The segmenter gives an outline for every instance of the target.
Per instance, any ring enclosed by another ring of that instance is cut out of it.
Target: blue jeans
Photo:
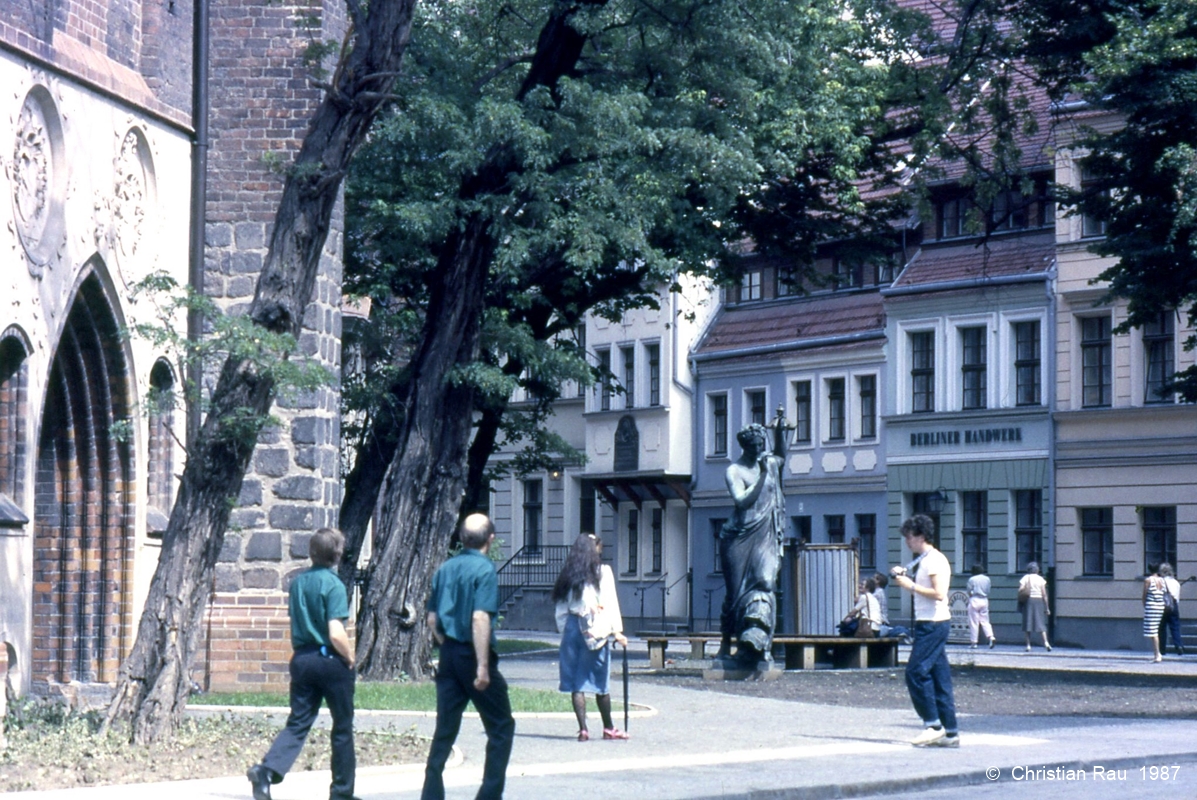
[[[913,643],[905,673],[906,682],[915,710],[927,726],[942,724],[949,736],[958,732],[949,664],[945,649],[950,631],[950,621],[935,622],[917,621],[914,626]]]

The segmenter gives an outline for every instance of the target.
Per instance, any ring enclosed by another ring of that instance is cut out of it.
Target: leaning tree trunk
[[[215,565],[229,517],[255,445],[259,426],[267,418],[276,389],[271,374],[259,371],[251,361],[230,357],[222,368],[206,420],[192,444],[133,647],[121,667],[107,722],[123,716],[131,718],[131,738],[143,744],[169,736],[178,726],[190,688],[190,670],[197,646]],[[248,316],[263,329],[297,336],[315,284],[320,259],[345,170],[387,97],[407,44],[416,0],[395,0],[371,4],[367,10],[350,0],[353,46],[344,53],[327,94],[317,110],[284,186],[265,262]]]
[[[425,629],[424,611],[433,572],[444,560],[465,490],[465,468],[473,411],[474,390],[454,372],[475,362],[479,356],[485,289],[494,248],[489,221],[480,215],[468,220],[434,274],[422,343],[412,362],[406,406],[408,410],[398,442],[397,453],[385,476],[370,584],[357,630],[360,675],[378,680],[403,674],[423,678],[429,653],[428,636],[411,634]]]
[[[357,658],[362,677],[387,678],[404,673],[416,679],[425,675],[430,645],[424,611],[432,578],[445,557],[464,497],[474,395],[466,384],[452,379],[453,368],[474,362],[478,354],[487,279],[494,247],[490,221],[477,213],[461,221],[434,274],[422,343],[414,360],[406,406],[408,416],[382,489],[381,514],[370,583],[358,624]],[[554,89],[561,78],[575,71],[587,38],[572,26],[573,18],[585,7],[603,7],[609,0],[579,0],[554,4],[540,32],[528,73],[515,96],[518,101],[539,85]],[[521,168],[510,146],[494,145],[481,167],[463,181],[459,196],[470,201],[508,189]]]
[[[348,583],[353,579],[362,548],[375,510],[385,474],[396,452],[399,432],[399,418],[393,413],[378,413],[373,419],[365,441],[356,451],[352,469],[344,477],[343,495],[338,517],[339,526],[345,540],[345,549],[339,572],[342,581]],[[391,395],[398,395],[402,387],[391,386]]]

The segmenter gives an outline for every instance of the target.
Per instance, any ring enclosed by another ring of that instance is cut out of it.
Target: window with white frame
[[[661,371],[660,348],[659,344],[649,344],[645,347],[648,365],[648,406],[656,407],[661,405]]]
[[[863,439],[875,438],[877,434],[877,398],[876,375],[859,375],[857,379],[858,396],[860,419],[859,437]]]
[[[707,396],[710,410],[711,449],[710,453],[714,456],[726,456],[728,452],[728,411],[726,394],[715,394]]]
[[[663,555],[663,511],[660,507],[652,509],[651,520],[651,573],[658,574],[662,573]]]
[[[1081,318],[1082,402],[1082,407],[1106,407],[1112,404],[1112,357],[1111,320],[1109,316]]]
[[[1087,576],[1112,577],[1114,561],[1113,540],[1113,509],[1109,507],[1079,508],[1082,539],[1082,562],[1083,574]]]
[[[1036,406],[1042,404],[1042,396],[1040,324],[1038,320],[1017,322],[1013,323],[1014,348],[1015,403],[1019,406]]]
[[[795,407],[794,422],[796,426],[794,439],[797,444],[809,444],[812,440],[812,408],[811,381],[807,380],[794,381]]]
[[[970,571],[976,566],[980,566],[983,571],[988,571],[988,520],[987,493],[978,491],[961,492],[962,514],[962,523],[961,527],[963,567],[964,571]]]
[[[863,571],[876,569],[876,514],[856,514],[857,541],[859,550],[859,568]]]
[[[620,347],[623,364],[623,383],[625,403],[625,408],[631,409],[635,407],[635,383],[636,367],[635,350],[634,346]]]
[[[748,422],[763,425],[766,423],[766,405],[767,403],[765,390],[750,390],[745,393],[745,402],[748,413]]]
[[[825,381],[828,413],[827,420],[827,441],[832,442],[844,441],[846,437],[846,410],[845,379],[841,377],[830,378]]]
[[[611,378],[611,354],[608,348],[597,351],[599,364],[600,378],[597,388],[600,398],[599,409],[605,411],[611,409],[611,403],[612,387],[610,382]]]
[[[981,326],[959,328],[960,335],[962,406],[964,410],[985,409],[987,404],[987,329]]]
[[[918,331],[909,333],[911,397],[911,412],[916,413],[926,413],[935,411],[934,385],[935,381],[935,352],[933,331]]]
[[[638,560],[639,550],[639,512],[635,509],[629,509],[627,518],[626,541],[627,545],[626,556],[627,574],[636,574],[639,570]]]
[[[1087,213],[1081,215],[1081,233],[1084,238],[1104,237],[1107,232],[1107,223],[1093,214]],[[1100,188],[1101,183],[1096,173],[1087,166],[1082,166],[1080,187],[1083,193],[1100,197],[1108,197],[1108,192]]]
[[[832,544],[843,544],[845,540],[845,517],[841,514],[824,516],[825,529],[828,537],[828,542]]]
[[[1166,389],[1176,370],[1174,312],[1165,311],[1155,315],[1142,328],[1145,370],[1145,384],[1144,403],[1173,403],[1173,395]]]
[[[586,324],[584,321],[576,326],[574,330],[575,334],[575,341],[578,353],[585,359],[587,351]],[[585,388],[579,380],[577,387],[577,396],[584,399]]]
[[[762,272],[758,270],[747,272],[743,274],[739,287],[739,302],[757,301],[762,299]]]
[[[1040,562],[1042,558],[1042,490],[1017,490],[1013,492],[1015,509],[1015,572],[1025,573],[1031,562]]]
[[[1177,526],[1175,505],[1164,507],[1144,507],[1141,512],[1144,548],[1144,568],[1146,574],[1152,574],[1163,561],[1175,565],[1177,561]]]
[[[530,553],[539,553],[541,544],[543,517],[543,482],[539,479],[524,480],[524,500],[523,504],[524,520],[524,547]]]

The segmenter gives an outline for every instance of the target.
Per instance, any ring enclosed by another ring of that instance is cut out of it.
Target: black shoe
[[[272,771],[260,763],[252,767],[247,771],[246,775],[251,784],[253,796],[254,800],[271,800]]]

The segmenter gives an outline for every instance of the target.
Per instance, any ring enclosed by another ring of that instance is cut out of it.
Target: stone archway
[[[125,424],[132,412],[129,372],[116,319],[99,279],[93,274],[84,280],[72,304],[49,373],[36,464],[34,530],[34,583],[31,676],[35,690],[73,681],[88,683],[114,680],[131,624],[130,595],[132,587],[133,501],[131,426]]]

